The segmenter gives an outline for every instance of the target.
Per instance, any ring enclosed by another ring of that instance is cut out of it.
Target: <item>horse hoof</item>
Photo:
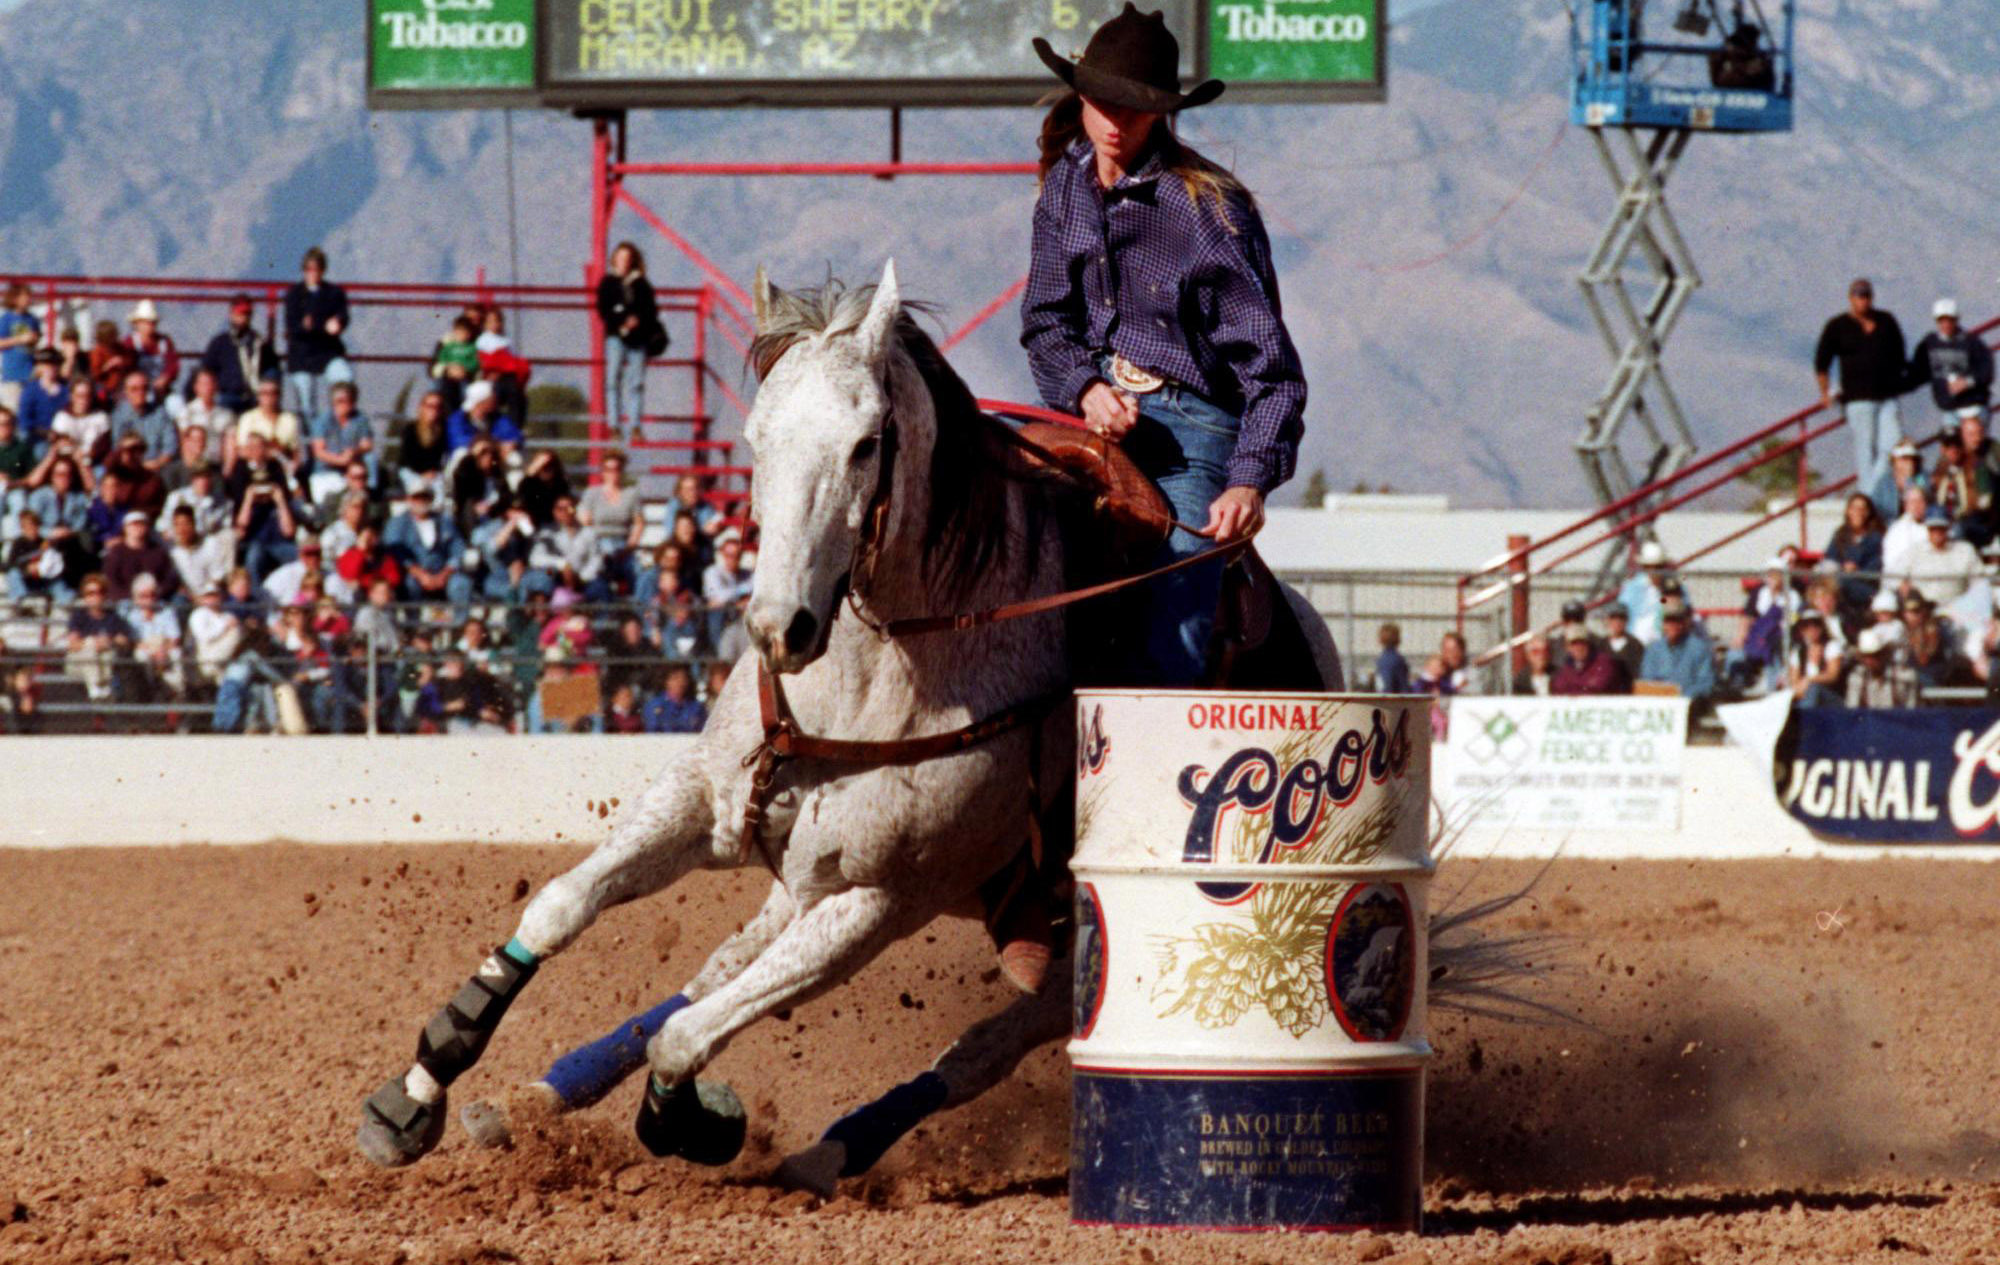
[[[400,1075],[388,1081],[365,1101],[356,1140],[358,1149],[365,1158],[380,1167],[393,1168],[408,1165],[433,1150],[442,1138],[445,1126],[445,1098],[441,1095],[435,1103],[422,1103],[409,1096]]]
[[[634,1127],[638,1137],[650,1154],[662,1158],[676,1156],[707,1167],[727,1164],[741,1152],[747,1135],[747,1116],[739,1098],[725,1082],[684,1082],[674,1087],[663,1087],[651,1077]]]
[[[489,1149],[505,1148],[512,1143],[512,1134],[506,1114],[498,1105],[481,1100],[470,1104],[460,1111],[460,1121],[466,1132],[476,1145]]]
[[[844,1144],[836,1140],[823,1139],[809,1148],[786,1159],[774,1173],[775,1182],[788,1191],[807,1191],[822,1199],[831,1199],[835,1193],[837,1180],[846,1162],[847,1150]]]
[[[511,1144],[516,1126],[527,1127],[561,1112],[561,1102],[555,1091],[545,1084],[537,1082],[507,1090],[496,1101],[478,1100],[463,1108],[459,1114],[461,1124],[476,1144],[487,1149],[503,1148]]]

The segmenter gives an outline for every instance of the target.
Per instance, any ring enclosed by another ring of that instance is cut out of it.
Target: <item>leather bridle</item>
[[[756,666],[762,740],[742,762],[753,774],[743,818],[739,865],[754,846],[775,876],[780,870],[763,832],[779,766],[790,759],[812,759],[860,767],[906,765],[965,751],[1047,717],[1067,696],[1067,691],[1041,696],[951,731],[905,739],[853,741],[803,733],[794,718],[779,676],[760,652]],[[1205,562],[1234,559],[1253,543],[1249,536],[1131,576],[980,611],[876,622],[863,607],[865,591],[872,586],[891,510],[899,431],[892,400],[878,434],[878,475],[849,566],[846,599],[858,618],[885,640],[946,631],[956,632],[1046,613],[1114,593]],[[1047,452],[1002,424],[1009,441],[1047,456]],[[1175,522],[1171,525],[1206,537],[1207,531]],[[1030,769],[1030,793],[1037,801],[1036,770]]]

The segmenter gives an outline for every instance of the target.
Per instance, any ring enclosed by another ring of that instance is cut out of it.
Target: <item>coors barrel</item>
[[[1076,921],[1071,1210],[1077,1224],[1229,1229],[1414,1230],[1420,1224],[1426,1016],[1429,759],[1428,701],[1422,697],[1099,690],[1077,692]]]

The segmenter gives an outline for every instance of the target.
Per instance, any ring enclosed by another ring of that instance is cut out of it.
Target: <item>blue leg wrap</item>
[[[928,1071],[841,1117],[824,1134],[822,1140],[840,1142],[847,1150],[840,1176],[850,1177],[866,1172],[902,1137],[945,1105],[949,1093],[945,1080],[936,1073]]]
[[[620,1024],[616,1029],[597,1040],[577,1048],[555,1061],[541,1079],[556,1093],[566,1109],[578,1109],[597,1102],[646,1062],[646,1046],[672,1015],[691,1004],[685,996],[677,993],[657,1006]]]

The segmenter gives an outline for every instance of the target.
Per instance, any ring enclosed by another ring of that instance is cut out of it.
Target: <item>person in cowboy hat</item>
[[[140,299],[128,317],[132,332],[126,343],[133,355],[136,368],[145,373],[151,398],[156,403],[167,401],[178,378],[181,363],[174,339],[158,330],[158,312],[151,299]]]
[[[1063,84],[1041,127],[1040,194],[1034,213],[1031,268],[1022,303],[1023,341],[1041,395],[1052,409],[1081,414],[1094,432],[1117,441],[1158,484],[1180,522],[1204,528],[1218,544],[1246,536],[1262,526],[1265,496],[1293,475],[1307,390],[1297,352],[1283,322],[1270,245],[1253,198],[1235,177],[1179,141],[1170,121],[1178,112],[1216,100],[1225,85],[1212,79],[1182,92],[1179,45],[1160,13],[1142,13],[1130,4],[1095,32],[1075,62],[1037,38],[1033,48]],[[1202,683],[1223,570],[1218,562],[1181,571],[1148,586],[1144,683],[1187,686]],[[1198,553],[1212,541],[1176,528],[1156,564]]]

